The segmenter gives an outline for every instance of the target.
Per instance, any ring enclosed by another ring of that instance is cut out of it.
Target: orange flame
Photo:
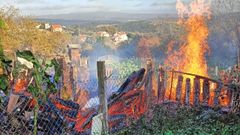
[[[189,73],[191,73],[203,76],[208,77],[208,74],[207,69],[208,69],[206,60],[205,55],[209,50],[209,48],[207,42],[209,31],[206,21],[210,18],[211,14],[210,9],[210,3],[208,3],[204,0],[195,0],[191,2],[189,6],[185,6],[180,0],[177,0],[176,8],[178,12],[179,20],[179,24],[184,26],[185,29],[187,34],[185,38],[186,38],[186,43],[180,47],[178,51],[175,51],[171,53],[170,54],[165,62],[166,65],[171,67],[172,69]],[[171,87],[173,87],[172,90],[176,90],[177,81],[177,77],[174,77],[174,79],[169,81],[172,81],[173,85]],[[175,99],[175,93],[177,92],[171,92],[170,98]],[[193,84],[193,77],[189,76],[184,76],[184,78],[188,77],[192,80],[191,84]],[[167,94],[169,95],[170,93],[170,86],[168,86],[168,89]],[[192,100],[190,97],[190,101]]]

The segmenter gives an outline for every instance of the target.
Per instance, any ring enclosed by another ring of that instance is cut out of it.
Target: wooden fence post
[[[207,106],[210,96],[210,83],[208,79],[204,79],[203,86],[203,104],[206,104]]]
[[[190,96],[191,86],[191,82],[190,78],[188,78],[186,79],[186,83],[185,90],[186,88],[185,93],[185,103],[186,105],[190,105]]]
[[[172,94],[173,84],[174,70],[172,68],[171,73],[171,85],[170,89],[169,100],[171,100]]]
[[[157,80],[158,85],[157,90],[157,96],[158,100],[160,100],[161,90],[162,89],[161,82],[161,67],[159,66]]]
[[[152,95],[153,95],[152,92],[153,92],[152,89],[152,71],[153,73],[152,68],[152,63],[151,59],[148,59],[147,62],[147,77],[146,75],[147,78],[145,86],[147,98],[147,106],[148,108],[151,103]]]
[[[200,79],[196,77],[195,79],[194,77],[194,96],[193,100],[194,98],[193,104],[194,102],[194,106],[198,106],[199,104],[200,99],[199,101],[200,91]]]
[[[164,85],[165,81],[164,76],[165,78],[165,72],[162,67],[159,66],[158,82],[158,100],[162,100],[163,102],[165,95],[165,86]]]
[[[99,98],[100,102],[99,110],[100,111],[98,112],[103,114],[102,126],[102,130],[104,135],[107,134],[108,134],[108,113],[107,100],[105,86],[106,71],[105,66],[105,62],[103,61],[98,61],[97,64],[98,81]]]
[[[222,89],[222,84],[221,83],[217,83],[217,86],[214,93],[214,106],[218,106],[219,104],[219,99],[220,93]]]
[[[72,94],[71,92],[72,96],[71,94],[71,99],[74,100],[75,94],[75,83],[73,75],[73,67],[71,63],[70,66],[70,79],[72,91],[71,90]]]
[[[181,102],[182,89],[183,77],[184,76],[180,75],[179,74],[178,79],[176,91],[176,101],[180,101]]]

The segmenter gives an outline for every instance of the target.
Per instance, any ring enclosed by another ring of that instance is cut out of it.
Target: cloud
[[[138,7],[143,5],[145,3],[141,2],[137,4],[136,3],[135,7]]]
[[[153,7],[175,7],[176,3],[177,2],[155,2],[150,5]]]
[[[15,3],[21,4],[32,3],[36,2],[36,0],[14,0],[17,2]],[[37,0],[37,1],[38,1],[39,0]]]
[[[106,11],[127,12],[131,13],[132,12],[138,12],[136,13],[142,12],[140,13],[150,12],[154,13],[154,12],[162,10],[167,10],[165,11],[174,10],[175,8],[175,4],[176,0],[167,0],[169,1],[163,0],[0,0],[0,4],[9,5],[8,3],[10,3],[21,10],[24,14],[42,15],[51,14],[62,14],[66,13],[83,12]]]

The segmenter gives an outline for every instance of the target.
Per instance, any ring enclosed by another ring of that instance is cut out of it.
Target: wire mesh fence
[[[78,85],[80,89],[75,93],[77,98],[70,99],[66,100],[59,98],[62,97],[57,95],[59,94],[49,96],[46,101],[39,101],[39,109],[37,113],[37,131],[38,135],[57,135],[68,134],[72,135],[83,134],[91,134],[92,125],[94,116],[97,116],[98,112],[99,101],[98,94],[98,83],[97,79],[92,79],[86,82],[79,82]],[[16,134],[32,135],[34,128],[34,108],[36,105],[36,100],[34,100],[30,94],[26,92],[22,94],[15,94],[11,93],[8,95],[1,94],[2,101],[0,104],[0,131],[1,135]],[[110,97],[113,93],[117,91],[125,79],[114,76],[108,76],[105,81],[106,85],[107,97]],[[16,103],[13,110],[10,113],[8,110],[9,100],[15,100]],[[86,97],[80,93],[81,90],[87,91]],[[101,123],[99,123],[99,127],[101,127]]]

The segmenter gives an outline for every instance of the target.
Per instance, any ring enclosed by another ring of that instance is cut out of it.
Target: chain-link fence
[[[99,100],[98,95],[98,79],[92,79],[86,82],[79,82],[79,86],[80,90],[87,91],[86,97],[76,92],[78,98],[71,100],[64,100],[54,95],[50,96],[46,101],[39,101],[39,108],[37,113],[37,117],[35,118],[34,111],[36,104],[36,102],[29,93],[25,93],[18,95],[12,93],[8,95],[1,95],[2,99],[2,103],[0,105],[0,133],[4,135],[11,134],[17,134],[32,135],[34,128],[34,119],[38,119],[37,120],[37,131],[38,135],[49,135],[72,134],[91,134],[92,123],[93,117],[97,115],[98,113]],[[106,92],[108,99],[115,92],[117,91],[124,81],[126,79],[121,79],[114,75],[106,76],[106,82],[105,80],[106,88]],[[16,103],[12,111],[9,111],[9,101]],[[119,116],[114,116],[109,118],[110,120],[122,118],[121,114]]]

